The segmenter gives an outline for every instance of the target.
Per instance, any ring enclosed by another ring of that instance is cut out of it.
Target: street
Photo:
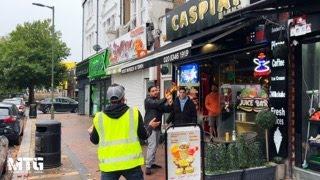
[[[100,172],[98,166],[97,153],[96,155],[97,146],[90,142],[87,130],[91,125],[92,119],[91,117],[78,115],[74,113],[55,113],[55,120],[61,121],[62,131],[61,138],[62,140],[61,145],[62,151],[61,160],[62,164],[59,168],[46,169],[41,172],[36,172],[32,171],[27,175],[28,179],[100,179]],[[164,145],[159,145],[158,151],[156,159],[158,164],[160,164],[163,168],[159,170],[155,170],[151,176],[145,176],[145,179],[165,179],[165,172]],[[31,131],[31,139],[27,139],[27,135],[23,137],[23,142],[30,142],[30,156],[34,156],[34,142],[35,129],[35,125],[32,125]],[[44,114],[38,111],[37,119],[27,119],[28,123],[34,123],[38,120],[50,119],[50,114]],[[14,157],[18,154],[19,146],[10,147],[10,157]],[[11,179],[12,172],[8,171],[8,173],[4,176],[3,180]],[[15,177],[19,178],[24,177],[19,174]],[[144,152],[145,156],[146,152]]]

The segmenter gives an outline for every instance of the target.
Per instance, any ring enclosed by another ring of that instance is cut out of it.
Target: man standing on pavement
[[[149,94],[147,97],[144,102],[145,108],[145,113],[144,122],[147,126],[148,125],[152,119],[156,118],[156,121],[160,123],[157,127],[153,129],[151,134],[149,138],[148,139],[148,143],[146,165],[146,175],[151,175],[151,169],[155,169],[160,168],[162,167],[156,164],[155,163],[155,156],[160,137],[161,126],[161,122],[162,116],[164,112],[168,112],[171,110],[167,107],[166,103],[167,101],[170,106],[172,103],[172,96],[167,96],[166,98],[160,99],[158,98],[159,94],[159,89],[155,86],[151,86],[147,89]]]
[[[143,173],[141,167],[144,163],[143,154],[139,139],[146,140],[149,135],[148,131],[144,127],[142,116],[137,108],[130,108],[125,103],[125,90],[123,86],[116,84],[112,84],[107,91],[107,97],[111,103],[104,111],[96,114],[93,120],[93,125],[89,130],[91,143],[98,144],[98,150],[99,168],[101,172],[101,180],[119,179],[121,175],[130,180],[139,180],[143,179]],[[160,122],[156,122],[155,118],[149,122],[147,129],[150,130],[160,125]]]
[[[173,122],[172,123],[175,125],[183,125],[193,123],[197,123],[197,112],[195,104],[193,103],[187,95],[186,93],[186,89],[184,87],[180,87],[179,89],[179,93],[178,97],[174,100],[173,105],[173,110],[170,115],[167,121],[167,123]]]

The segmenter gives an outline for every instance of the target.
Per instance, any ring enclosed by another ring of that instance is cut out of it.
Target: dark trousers
[[[130,169],[118,171],[110,172],[101,172],[101,180],[118,180],[121,176],[121,175],[125,177],[128,180],[143,180],[143,173],[141,167],[142,166],[140,166]]]

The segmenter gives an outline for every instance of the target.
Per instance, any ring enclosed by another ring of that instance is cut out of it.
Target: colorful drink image
[[[192,164],[194,161],[195,157],[194,157],[197,152],[198,152],[199,148],[200,147],[195,146],[191,147],[188,143],[182,142],[184,143],[177,144],[173,144],[170,149],[173,157],[173,162],[176,166],[176,170],[175,171],[176,175],[178,175],[192,173],[194,172],[194,168],[192,165]]]

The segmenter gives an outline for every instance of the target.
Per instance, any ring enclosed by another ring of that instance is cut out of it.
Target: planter
[[[286,165],[284,164],[277,164],[273,162],[270,162],[270,166],[271,165],[276,167],[276,176],[275,180],[281,180],[285,179]]]
[[[205,178],[207,180],[241,180],[242,174],[243,174],[243,170],[235,170],[237,171],[232,171],[224,173],[225,174],[220,174],[206,175]]]
[[[274,180],[275,178],[276,167],[274,166],[270,166],[272,167],[261,167],[245,169],[243,173],[243,180],[258,180],[256,179],[263,180]]]

